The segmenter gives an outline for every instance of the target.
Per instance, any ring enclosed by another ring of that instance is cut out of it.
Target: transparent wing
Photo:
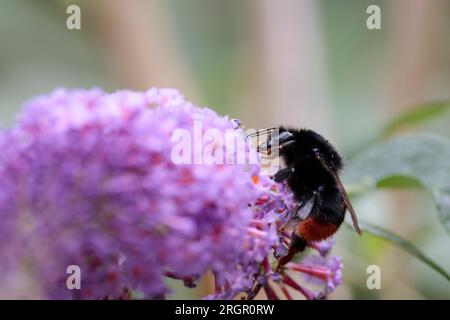
[[[355,211],[350,201],[347,193],[338,176],[329,166],[326,162],[321,156],[318,152],[315,152],[316,156],[316,158],[320,161],[322,165],[330,174],[335,180],[336,184],[344,199],[344,202],[346,207],[349,211],[351,216],[352,222],[356,232],[357,232],[360,236],[362,232],[359,226],[357,216]]]

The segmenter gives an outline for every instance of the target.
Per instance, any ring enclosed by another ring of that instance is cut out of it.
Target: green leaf
[[[412,177],[399,175],[394,175],[387,177],[378,181],[377,184],[377,188],[423,188],[423,186],[420,181]]]
[[[386,136],[390,136],[395,133],[406,127],[412,126],[427,122],[443,115],[450,110],[450,101],[443,101],[439,102],[435,102],[430,104],[418,106],[396,118],[387,125],[383,131],[382,135],[386,137]]]
[[[447,186],[447,188],[439,189],[435,190],[433,193],[434,198],[437,205],[440,220],[443,224],[447,231],[449,232],[450,228],[450,190]]]
[[[405,239],[398,236],[393,233],[378,226],[363,222],[360,222],[360,227],[364,233],[367,233],[371,235],[385,240],[399,247],[412,255],[424,263],[450,281],[450,274],[430,258],[427,256],[418,248],[412,243]],[[346,223],[349,228],[353,228],[351,224]]]
[[[423,187],[431,193],[437,206],[440,220],[446,230],[450,233],[450,141],[438,136],[429,134],[417,134],[406,136],[399,136],[387,142],[376,145],[361,154],[348,164],[344,181],[354,186],[362,186],[366,188],[399,187]]]

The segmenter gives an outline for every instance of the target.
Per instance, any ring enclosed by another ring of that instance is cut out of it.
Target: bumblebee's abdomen
[[[301,238],[305,239],[307,242],[314,241],[320,241],[326,239],[332,235],[338,230],[339,226],[335,224],[327,222],[320,221],[314,218],[309,218],[301,222],[296,226],[295,234]]]

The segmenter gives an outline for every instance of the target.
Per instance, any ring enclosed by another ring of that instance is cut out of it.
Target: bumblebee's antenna
[[[245,136],[248,138],[249,137],[258,136],[263,134],[267,134],[271,132],[276,129],[278,129],[274,127],[272,128],[271,128],[259,130],[253,133],[251,133]]]

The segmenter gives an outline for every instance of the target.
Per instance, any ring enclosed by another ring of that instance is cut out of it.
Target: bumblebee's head
[[[278,128],[272,128],[263,130],[249,136],[262,134],[267,135],[267,140],[258,146],[258,151],[270,158],[273,158],[281,154],[288,164],[295,162],[298,158],[315,158],[318,156],[327,163],[329,167],[338,172],[343,167],[342,158],[331,144],[331,143],[314,131],[307,129],[302,129],[286,128],[282,126]]]
[[[338,171],[343,168],[343,162],[342,158],[333,146],[322,136],[314,131],[307,129],[288,129],[281,127],[279,132],[289,132],[292,136],[294,143],[288,146],[284,151],[291,157],[314,157],[318,155],[335,170]]]

